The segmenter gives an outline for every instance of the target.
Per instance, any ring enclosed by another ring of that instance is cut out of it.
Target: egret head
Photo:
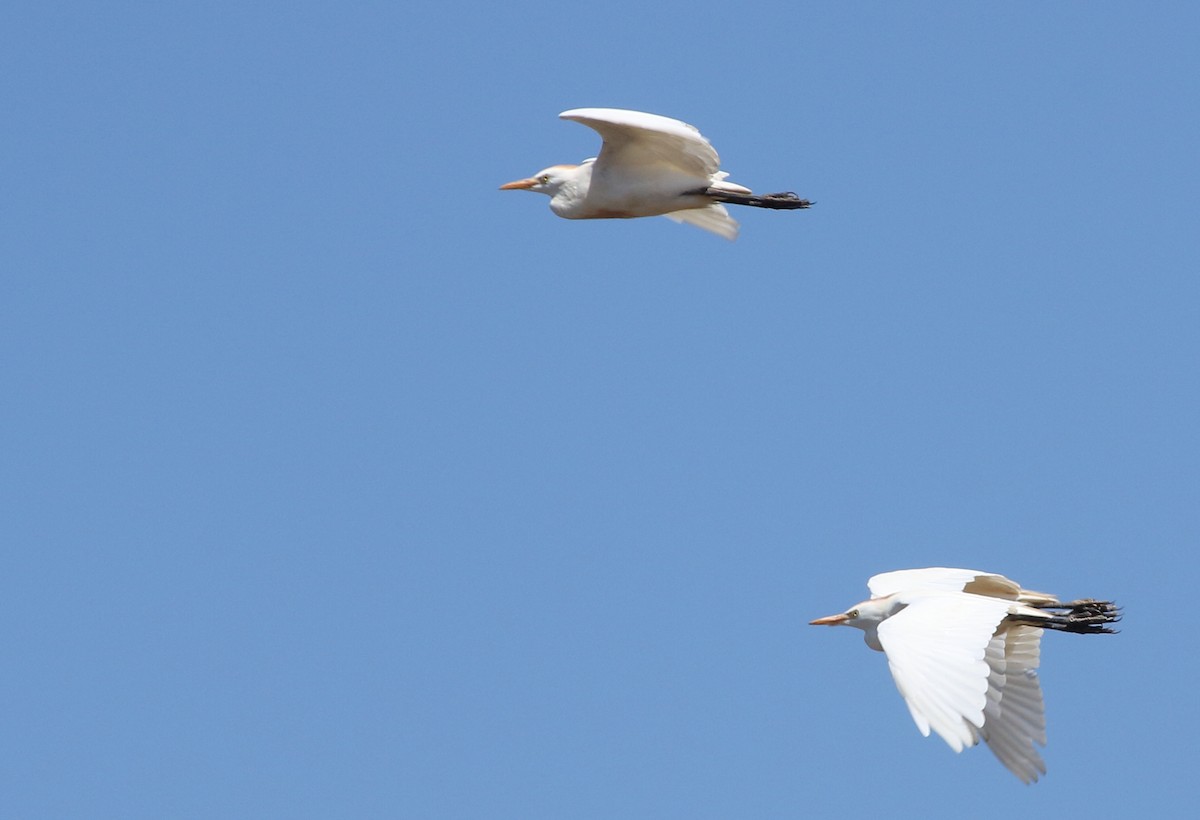
[[[501,186],[499,190],[528,190],[546,194],[552,197],[556,195],[566,183],[574,179],[576,169],[580,166],[570,165],[556,165],[544,169],[531,177],[507,183]]]
[[[860,615],[859,608],[852,608],[845,612],[823,617],[810,621],[810,625],[842,626],[843,625],[857,625],[857,621]]]
[[[864,640],[869,647],[877,651],[882,651],[877,632],[879,624],[884,620],[905,607],[893,595],[879,598],[873,598],[856,605],[845,612],[810,621],[810,625],[851,626],[864,631]]]
[[[880,598],[874,598],[858,604],[845,612],[817,619],[810,622],[811,625],[826,625],[831,626],[846,625],[865,630],[871,630],[882,621],[897,611],[896,605],[890,596]]]

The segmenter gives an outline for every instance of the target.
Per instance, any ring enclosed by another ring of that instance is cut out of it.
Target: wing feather
[[[897,687],[903,697],[918,728],[926,737],[932,729],[957,752],[978,742],[978,728],[985,726],[991,668],[985,656],[993,635],[1007,614],[1009,602],[983,596],[933,590],[923,590],[911,600],[900,597],[906,608],[879,624],[878,636]]]
[[[882,597],[906,590],[930,590],[952,592],[969,592],[973,594],[1010,600],[1017,600],[1023,592],[1018,584],[1001,575],[968,569],[935,567],[919,569],[901,570],[876,575],[868,580],[868,587],[873,597]]]
[[[978,736],[984,740],[1000,762],[1026,784],[1035,782],[1047,769],[1033,742],[1043,746],[1046,742],[1043,698],[1036,672],[1040,659],[1041,629],[1025,625],[1011,625],[994,636],[989,643],[986,658],[990,669],[988,699],[983,726],[978,729]]]
[[[690,224],[732,241],[737,237],[739,230],[739,225],[729,214],[725,207],[717,202],[706,207],[677,211],[664,214],[667,218],[676,222]]]
[[[597,131],[603,139],[603,145],[596,162],[596,173],[602,176],[608,174],[644,173],[645,169],[653,167],[659,172],[669,172],[694,179],[696,186],[706,185],[719,170],[719,158],[717,152],[695,127],[676,119],[648,113],[620,109],[598,108],[582,108],[564,111],[559,118],[580,122]]]

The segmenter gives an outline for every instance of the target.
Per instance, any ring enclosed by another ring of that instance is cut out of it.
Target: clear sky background
[[[1197,245],[1200,8],[1194,3],[613,3],[13,3],[0,12],[0,312],[2,485],[0,816],[15,818],[714,818],[999,816],[1175,816],[1194,798],[1200,709],[1193,592],[1200,570],[1200,252]],[[1049,722],[1048,777],[1025,788],[981,748],[959,755],[917,732],[885,667],[855,633],[806,626],[861,599],[874,572],[938,564],[991,570],[1059,595],[1116,597],[1128,614],[1118,637],[1046,636],[1043,675]],[[712,139],[733,179],[761,191],[792,190],[818,203],[809,212],[738,211],[743,233],[735,244],[664,219],[570,222],[551,215],[546,197],[496,190],[547,165],[595,155],[597,135],[555,115],[575,106],[629,107],[684,118]]]

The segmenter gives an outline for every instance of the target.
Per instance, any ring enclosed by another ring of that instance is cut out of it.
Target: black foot
[[[1089,599],[1070,601],[1072,602],[1036,604],[1036,608],[1047,610],[1053,616],[1041,624],[1049,628],[1083,634],[1093,634],[1112,633],[1117,631],[1107,626],[1120,620],[1122,616],[1120,608],[1114,602]]]
[[[765,203],[760,207],[773,207],[783,209],[805,209],[810,207],[813,203],[809,200],[801,198],[793,192],[782,192],[780,193],[765,194],[757,196]]]

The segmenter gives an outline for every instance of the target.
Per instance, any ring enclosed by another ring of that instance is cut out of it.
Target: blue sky
[[[327,817],[512,818],[933,816],[971,806],[973,817],[1171,814],[1191,794],[1199,713],[1187,607],[1200,566],[1200,270],[1196,218],[1200,10],[1190,3],[624,3],[592,4],[24,3],[0,11],[3,127],[0,310],[3,525],[0,815],[7,817]],[[1109,639],[1048,635],[1043,648],[1049,776],[1027,789],[981,748],[960,755],[917,733],[880,657],[853,633],[806,626],[861,599],[874,572],[932,564],[983,568],[1060,595],[1115,597],[1127,608],[1123,634]],[[735,244],[662,219],[570,222],[552,216],[543,197],[495,190],[547,165],[595,155],[596,135],[555,115],[579,106],[629,107],[681,118],[704,130],[735,180],[761,191],[794,190],[818,203],[802,213],[742,210]]]

